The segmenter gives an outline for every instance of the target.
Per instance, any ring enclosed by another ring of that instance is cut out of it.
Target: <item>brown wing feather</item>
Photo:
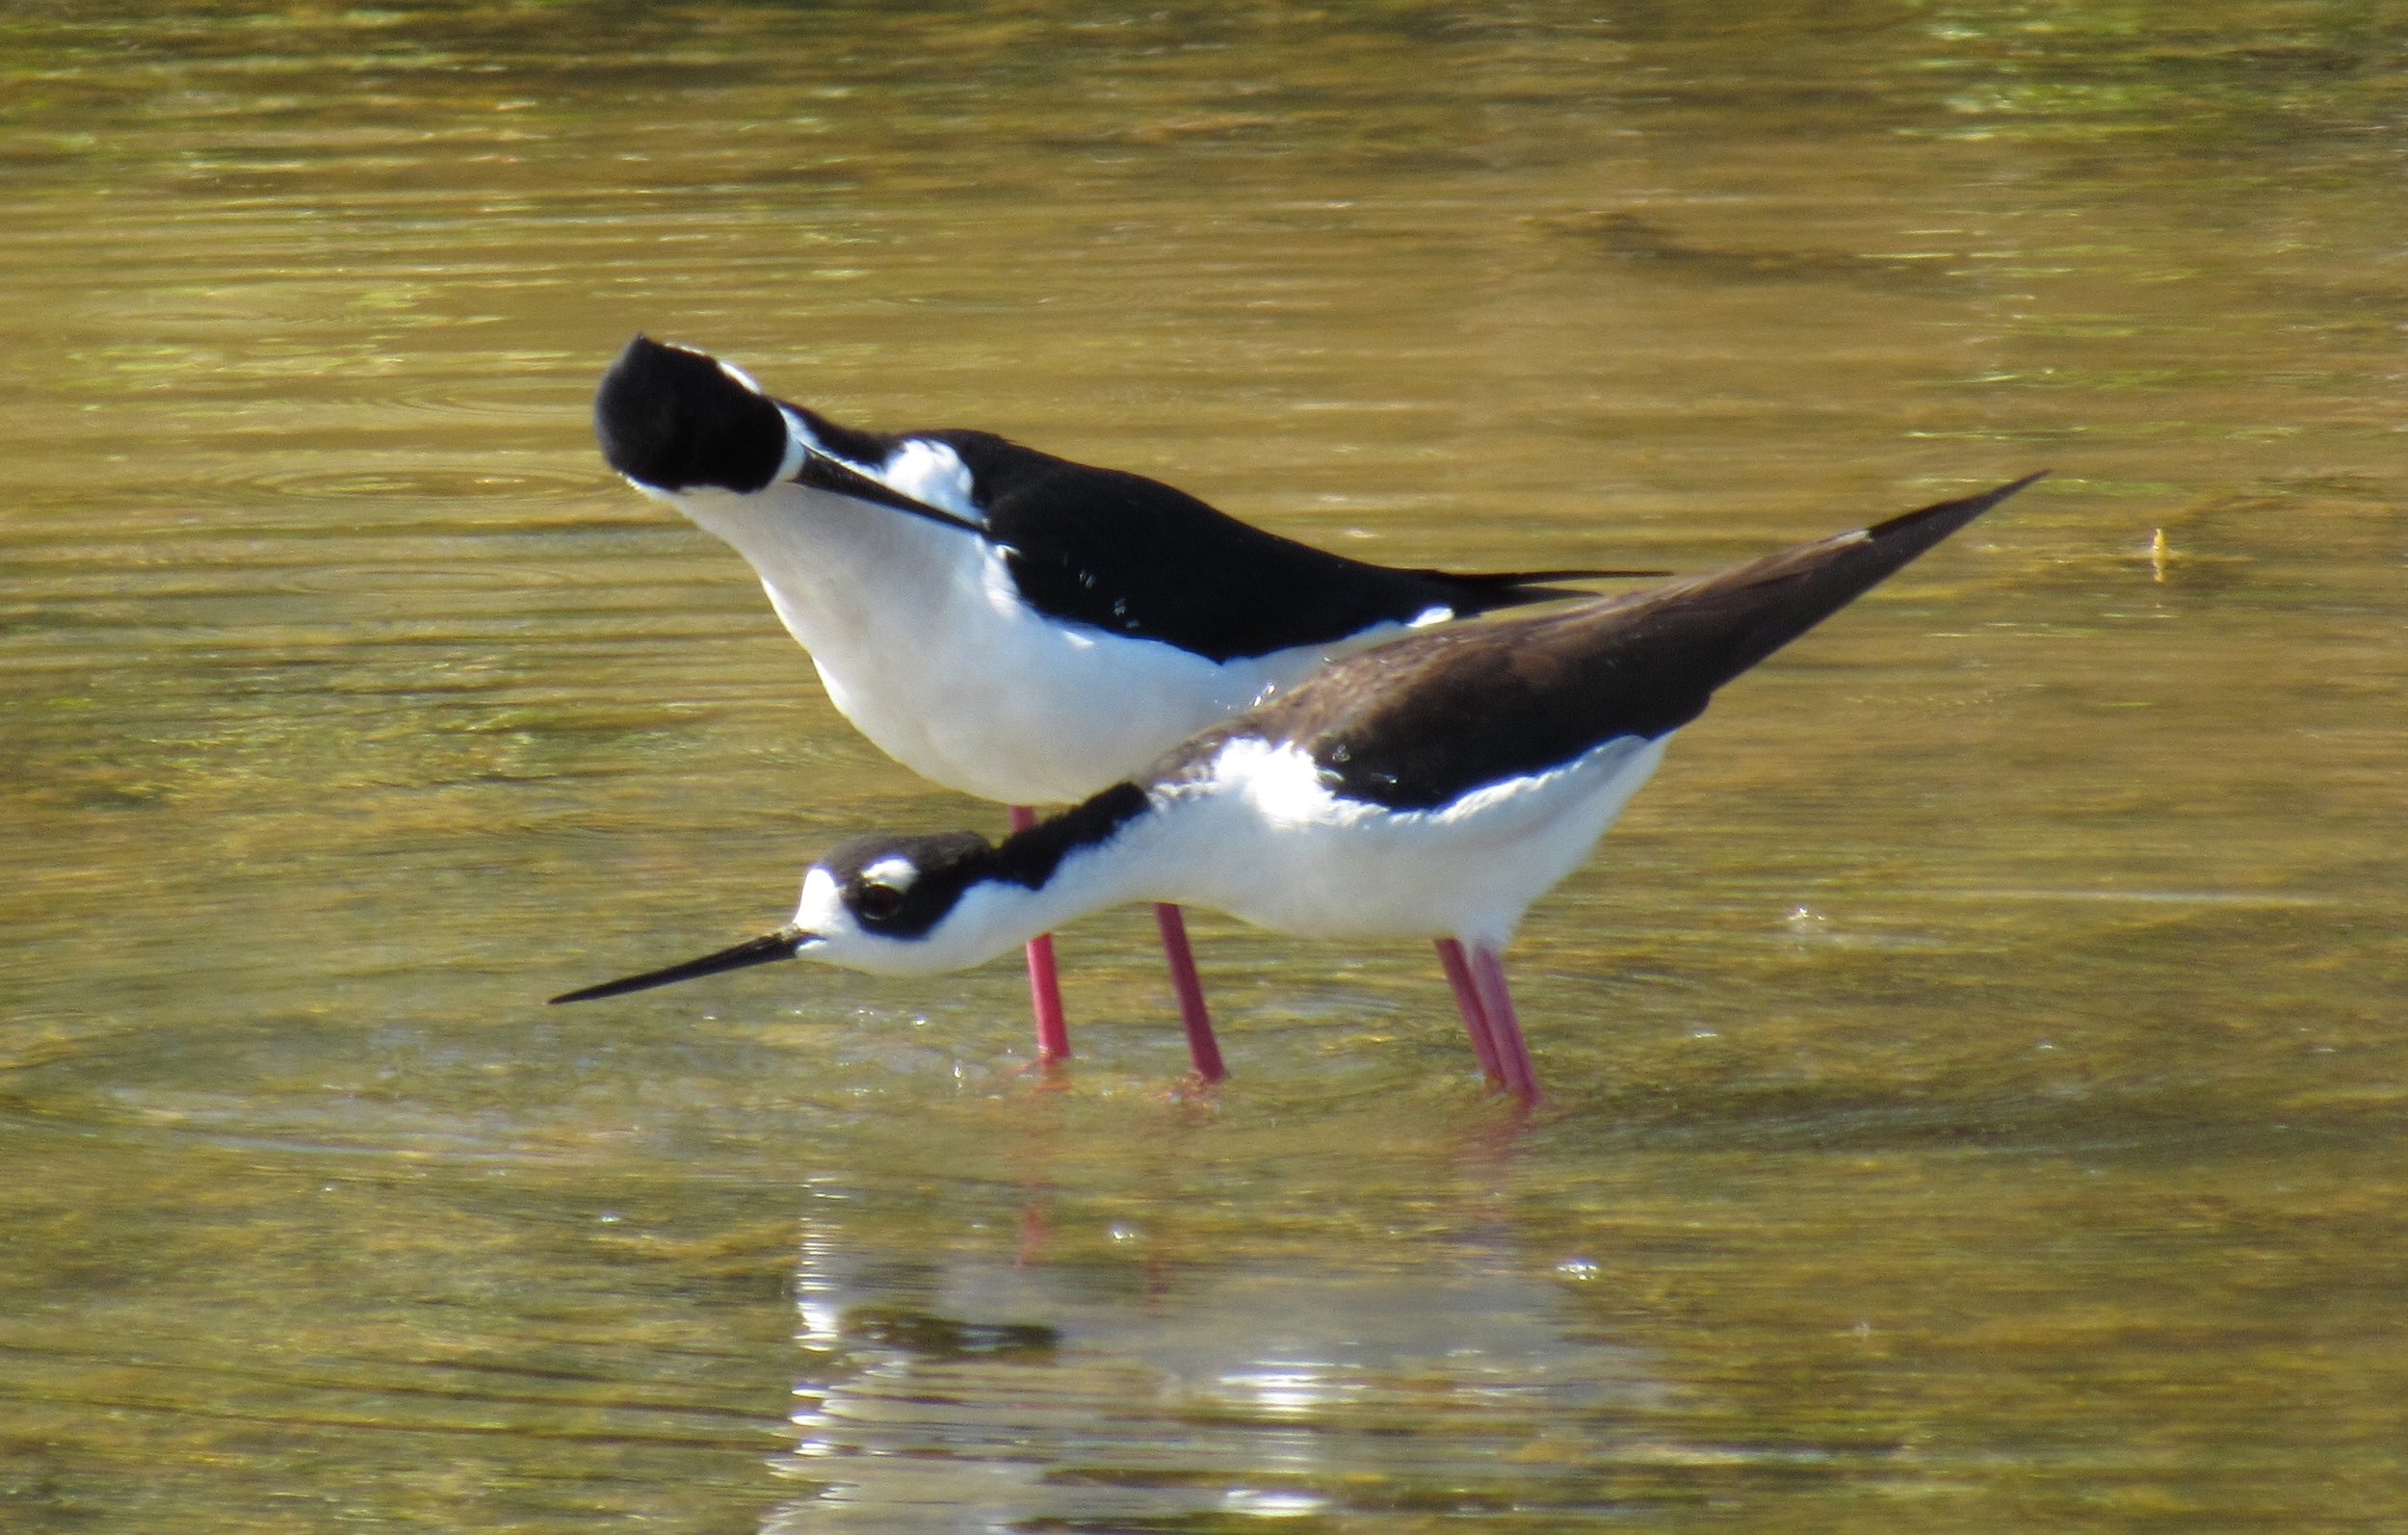
[[[1413,636],[1339,662],[1291,692],[1182,747],[1164,768],[1175,776],[1196,771],[1231,737],[1252,737],[1302,746],[1348,795],[1398,809],[1433,809],[1487,783],[1548,770],[1612,738],[1660,736],[1698,716],[1714,691],[2039,476],[1950,502],[1715,573],[1546,614],[1510,617]]]

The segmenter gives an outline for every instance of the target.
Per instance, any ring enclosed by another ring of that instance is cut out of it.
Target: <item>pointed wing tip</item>
[[[1962,498],[1965,502],[1979,502],[1986,507],[1998,504],[2052,475],[2053,470],[2045,468],[2030,473],[1983,492]]]
[[[1868,526],[1842,539],[1851,541],[1859,537],[1876,542],[1913,547],[1916,553],[1949,536],[1997,506],[2049,475],[2052,471],[2042,470],[1983,491],[1942,501]]]

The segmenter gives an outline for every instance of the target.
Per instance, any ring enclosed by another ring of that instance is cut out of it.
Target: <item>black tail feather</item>
[[[1716,572],[1547,613],[1428,631],[1342,661],[1232,727],[1305,744],[1325,771],[1343,771],[1347,794],[1400,810],[1433,810],[1482,785],[1548,770],[1617,737],[1658,738],[1698,716],[1718,689],[1788,644],[1999,503],[2041,478],[2035,475],[1977,495],[1956,499]]]
[[[1984,492],[1936,504],[1874,525],[1639,595],[1632,608],[1648,615],[1631,628],[1633,636],[1649,636],[1664,654],[1682,656],[1698,710],[1714,689],[1762,662],[1987,511],[2047,475],[2042,471]]]

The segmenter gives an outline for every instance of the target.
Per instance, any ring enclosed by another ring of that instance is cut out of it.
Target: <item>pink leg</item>
[[[1194,1070],[1202,1080],[1209,1083],[1225,1080],[1227,1073],[1216,1039],[1180,908],[1173,903],[1157,903],[1155,913],[1178,1002]]]
[[[1475,947],[1470,960],[1475,987],[1491,1024],[1505,1089],[1530,1104],[1537,1103],[1541,1095],[1498,953],[1484,947]]]
[[[1039,1266],[1048,1233],[1044,1205],[1040,1199],[1032,1197],[1023,1206],[1018,1226],[1013,1267],[1026,1268]]]
[[[1041,934],[1026,944],[1026,958],[1035,1023],[1039,1061],[1048,1062],[1068,1058],[1071,1053],[1051,934]],[[1033,808],[1013,805],[1009,810],[1011,829],[1016,833],[1033,827],[1038,820]]]
[[[1495,1085],[1504,1081],[1489,1020],[1476,989],[1462,945],[1453,938],[1437,939],[1434,943],[1472,1045],[1486,1079]]]

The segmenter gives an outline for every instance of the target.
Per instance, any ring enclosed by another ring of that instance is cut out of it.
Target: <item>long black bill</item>
[[[791,926],[704,956],[666,968],[617,979],[553,997],[549,1002],[555,1004],[616,996],[710,975],[796,957],[798,948],[814,936]]]
[[[972,521],[919,501],[819,453],[806,453],[802,464],[791,478],[794,482],[870,502],[967,532],[982,539],[992,542],[986,529]]]

